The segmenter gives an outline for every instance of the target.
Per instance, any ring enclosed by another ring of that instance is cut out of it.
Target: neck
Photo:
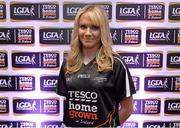
[[[95,49],[83,49],[83,58],[84,64],[87,64],[96,57],[96,54],[98,50],[97,48]]]

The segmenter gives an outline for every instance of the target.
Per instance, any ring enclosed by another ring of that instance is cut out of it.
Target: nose
[[[91,35],[91,28],[89,26],[86,30],[85,35]]]

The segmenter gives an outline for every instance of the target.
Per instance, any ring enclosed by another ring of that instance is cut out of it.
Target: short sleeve
[[[118,102],[122,100],[126,97],[132,96],[135,92],[136,93],[133,81],[132,82],[132,77],[127,66],[123,60],[119,57],[113,57],[115,58],[114,65],[114,85],[115,89],[116,101]]]
[[[63,62],[63,63],[60,70],[59,75],[59,76],[56,88],[56,92],[58,95],[65,96],[67,95],[66,78],[65,77],[65,62]]]

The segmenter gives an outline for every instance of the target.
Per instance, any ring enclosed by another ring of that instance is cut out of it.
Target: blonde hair
[[[93,24],[100,27],[101,37],[101,45],[96,55],[96,60],[98,67],[98,71],[103,72],[101,71],[105,71],[112,70],[113,66],[112,47],[111,48],[112,42],[112,40],[110,34],[109,24],[108,20],[107,15],[101,7],[97,5],[87,5],[79,11],[75,18],[74,26],[72,34],[71,45],[71,49],[67,57],[67,72],[69,73],[73,73],[78,71],[81,67],[83,63],[82,46],[78,36],[79,22],[80,16],[85,13],[87,13],[89,16]]]

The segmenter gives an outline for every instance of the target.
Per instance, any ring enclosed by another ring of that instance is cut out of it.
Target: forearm
[[[121,106],[120,110],[119,111],[119,120],[121,126],[129,117],[132,113],[133,111],[133,98],[131,97],[129,97],[124,100],[120,102]]]

